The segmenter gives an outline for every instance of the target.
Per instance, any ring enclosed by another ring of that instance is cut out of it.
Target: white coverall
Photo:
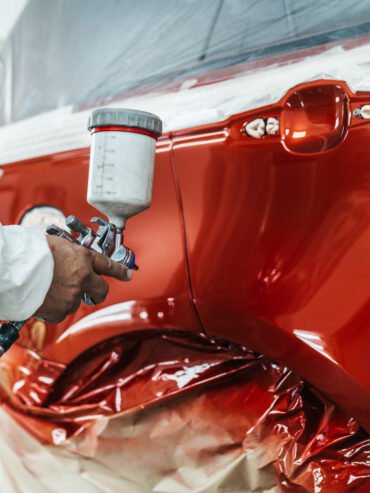
[[[45,232],[20,226],[0,226],[0,320],[23,321],[33,315],[42,304],[51,284],[54,266],[53,257],[46,240]]]

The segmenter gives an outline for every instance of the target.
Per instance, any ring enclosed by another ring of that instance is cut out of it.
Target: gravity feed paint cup
[[[139,110],[105,108],[94,110],[89,117],[88,128],[92,136],[87,199],[89,203],[107,216],[110,222],[114,224],[119,228],[124,228],[126,219],[148,208],[151,204],[156,140],[162,133],[162,121],[158,116]]]

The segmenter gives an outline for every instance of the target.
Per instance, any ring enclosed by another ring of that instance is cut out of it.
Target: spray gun
[[[105,108],[93,111],[88,122],[88,129],[92,135],[89,170],[87,201],[109,218],[107,221],[99,217],[92,218],[90,223],[97,224],[97,230],[86,226],[74,216],[69,216],[65,223],[77,236],[53,224],[46,229],[48,234],[58,236],[107,256],[131,269],[137,270],[135,253],[123,244],[123,233],[127,219],[151,206],[155,149],[156,139],[162,134],[162,122],[156,115],[138,110]],[[0,325],[0,356],[6,352],[19,337],[19,331],[27,321],[20,322],[8,322]],[[84,293],[82,300],[87,304],[94,305],[94,301]]]
[[[122,228],[117,228],[114,224],[99,217],[93,217],[90,222],[99,224],[96,232],[91,228],[85,226],[76,216],[72,215],[66,218],[66,224],[68,228],[79,235],[77,239],[65,230],[53,224],[47,228],[46,232],[50,235],[58,236],[87,248],[92,249],[124,265],[129,269],[138,270],[138,267],[135,262],[136,258],[134,251],[123,245],[123,232]],[[85,293],[81,299],[87,304],[94,306],[95,302]]]

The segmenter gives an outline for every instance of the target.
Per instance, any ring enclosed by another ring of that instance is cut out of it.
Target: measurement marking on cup
[[[115,159],[117,153],[115,148],[116,142],[116,136],[109,133],[99,136],[101,140],[97,147],[98,151],[97,156],[96,170],[98,173],[98,182],[95,184],[93,192],[95,196],[108,196],[112,197],[117,195],[115,181],[115,170],[116,166]]]

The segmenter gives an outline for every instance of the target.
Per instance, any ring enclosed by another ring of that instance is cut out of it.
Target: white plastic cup
[[[112,109],[108,108],[94,111],[90,117],[88,127],[92,135],[87,198],[88,202],[108,217],[110,221],[120,228],[124,227],[126,219],[146,209],[151,206],[156,140],[161,134],[162,128],[162,121],[156,116],[142,111],[122,109]]]

